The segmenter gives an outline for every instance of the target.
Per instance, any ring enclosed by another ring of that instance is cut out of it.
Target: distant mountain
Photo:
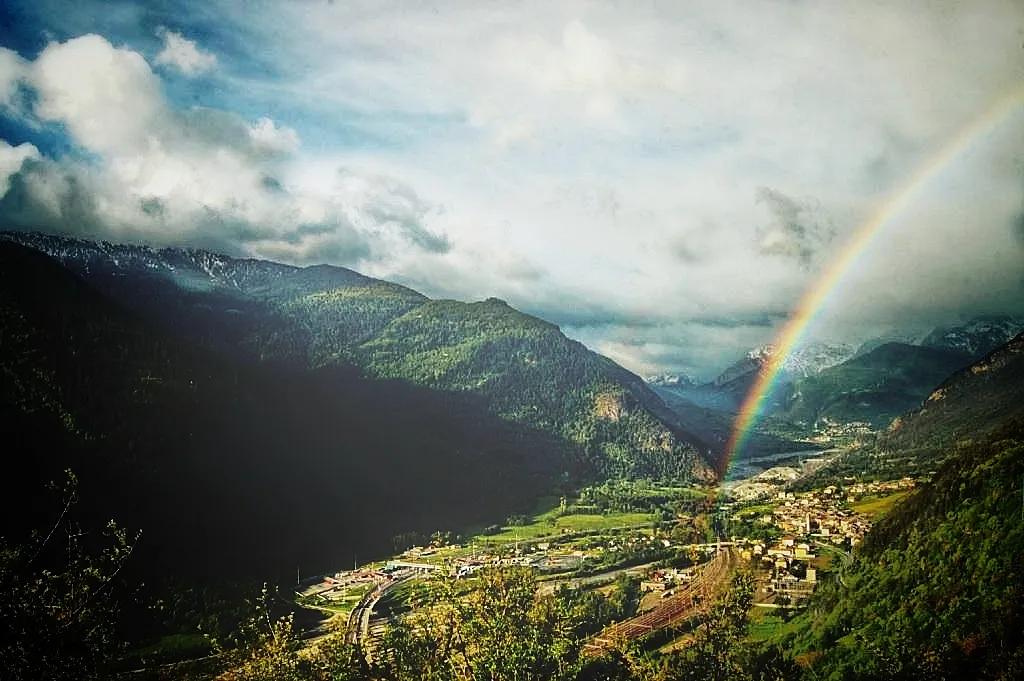
[[[580,454],[591,476],[616,475],[706,477],[712,473],[701,457],[714,456],[706,442],[683,428],[670,410],[638,377],[563,335],[557,327],[516,311],[497,299],[472,304],[432,300],[410,289],[329,265],[300,268],[257,260],[237,259],[196,249],[154,249],[24,233],[5,233],[2,237],[41,250],[132,311],[173,334],[215,350],[306,369],[351,367],[375,379],[399,379],[427,388],[477,396],[499,417],[561,438]]]
[[[685,388],[699,386],[699,381],[687,375],[667,373],[646,377],[645,382],[649,385],[659,387],[680,387]]]
[[[851,476],[889,479],[906,475],[923,475],[935,470],[957,448],[1017,425],[1024,425],[1024,333],[990,352],[986,357],[960,369],[940,382],[912,409],[894,419],[887,428],[835,460],[802,483],[812,487],[826,479],[833,480]]]
[[[675,388],[655,386],[655,390],[675,414],[679,422],[688,432],[692,432],[709,444],[713,451],[725,451],[735,426],[735,413],[699,405],[688,399]],[[755,424],[755,429],[744,445],[742,454],[745,458],[804,450],[815,449],[818,445],[804,441],[795,441],[770,432],[775,425],[763,420]]]
[[[783,382],[818,374],[823,370],[841,363],[852,357],[856,352],[853,346],[846,344],[816,342],[798,345],[784,357],[781,367],[781,378]],[[711,382],[714,386],[721,387],[749,377],[759,371],[777,354],[778,350],[774,345],[767,344],[757,347],[747,352],[745,356],[729,367]]]
[[[785,380],[794,380],[818,374],[827,369],[840,364],[852,358],[856,353],[856,348],[852,345],[841,343],[814,342],[800,345],[785,358],[782,367]]]
[[[1015,421],[1024,420],[1024,332],[993,350],[980,360],[957,372],[937,386],[919,408],[895,420],[887,430],[879,435],[877,448],[883,451],[908,453],[934,460],[940,457],[955,443],[965,438],[978,439]]]
[[[887,343],[865,354],[858,356],[794,383],[782,414],[791,420],[812,426],[823,423],[837,424],[855,422],[866,423],[875,428],[884,428],[894,418],[918,406],[938,383],[969,361],[967,356],[956,352],[898,343]]]
[[[708,383],[697,385],[680,381],[676,383],[663,380],[650,384],[673,390],[679,396],[702,408],[736,412],[740,408],[761,372],[778,350],[772,345],[763,345],[752,349]],[[812,343],[798,347],[784,359],[777,384],[783,386],[797,379],[815,375],[852,357],[855,351],[852,346],[841,344]],[[777,389],[766,407],[769,412],[777,411],[784,406],[785,390]]]
[[[920,345],[921,335],[893,333],[889,333],[865,341],[858,346],[853,356],[860,356],[868,353],[883,345],[893,343],[897,343],[907,345]]]
[[[749,351],[741,358],[721,372],[716,378],[711,381],[711,385],[716,388],[721,388],[741,382],[745,383],[750,382],[775,353],[775,348],[770,345],[763,345]]]
[[[1024,330],[1024,320],[1005,315],[977,317],[963,324],[950,327],[938,327],[920,342],[922,346],[962,353],[973,358],[979,358],[1005,343]]]

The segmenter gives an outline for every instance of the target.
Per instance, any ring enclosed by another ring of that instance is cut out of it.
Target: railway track
[[[735,552],[730,548],[721,551],[703,568],[698,576],[666,601],[648,612],[633,618],[612,625],[604,630],[583,647],[584,652],[595,655],[623,640],[629,640],[645,636],[659,629],[672,625],[689,618],[709,607],[718,592],[722,588],[738,562]]]

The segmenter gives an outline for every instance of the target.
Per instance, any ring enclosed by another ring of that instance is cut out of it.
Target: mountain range
[[[650,384],[563,334],[557,326],[520,312],[495,298],[473,303],[431,299],[411,289],[334,266],[298,267],[189,249],[156,249],[18,232],[0,237],[3,263],[0,369],[6,382],[1,411],[4,436],[16,444],[10,456],[36,469],[24,479],[40,484],[74,462],[92,473],[101,489],[115,488],[118,475],[133,482],[105,498],[136,510],[140,523],[180,535],[159,545],[178,549],[205,534],[218,537],[217,545],[255,562],[289,552],[232,547],[230,524],[259,516],[281,542],[302,526],[291,553],[315,562],[325,557],[303,553],[312,532],[341,537],[329,561],[353,547],[378,552],[393,534],[491,521],[514,509],[527,509],[539,495],[610,477],[645,477],[712,481],[731,433],[734,409],[774,348],[761,346],[708,385],[664,376]],[[865,422],[878,429],[918,405],[947,377],[1013,328],[1014,320],[990,318],[931,334],[924,345],[888,343],[858,355],[850,345],[810,346],[787,360],[788,388],[775,395],[775,415],[750,438],[751,451],[773,453],[817,446],[788,436],[806,437],[823,423]],[[341,527],[339,508],[379,507],[367,528]],[[205,509],[235,506],[209,523],[169,499],[201,498]],[[157,501],[189,517],[195,538],[155,510]],[[289,500],[279,518],[264,517],[267,497]],[[411,521],[402,508],[426,503],[434,510]],[[318,517],[318,523],[302,524],[299,517]]]
[[[607,477],[655,477],[697,481],[714,479],[715,451],[689,430],[641,379],[561,333],[557,326],[515,310],[497,298],[474,303],[429,299],[413,290],[341,268],[318,266],[301,268],[186,249],[153,249],[9,232],[0,241],[0,430],[9,467],[24,473],[5,477],[3,528],[7,536],[40,524],[34,512],[15,513],[16,492],[27,487],[41,490],[67,467],[75,471],[92,502],[82,511],[147,529],[138,564],[191,573],[278,574],[299,565],[325,568],[349,562],[353,553],[380,554],[390,550],[391,536],[489,524],[532,508],[536,498]]]
[[[437,390],[463,392],[479,396],[501,417],[554,433],[574,443],[598,473],[710,475],[701,457],[709,455],[705,443],[680,427],[671,411],[637,376],[565,336],[553,325],[515,310],[496,298],[474,303],[430,299],[410,289],[331,266],[294,267],[271,262],[234,258],[195,249],[154,249],[24,233],[7,233],[3,236],[46,253],[118,303],[178,337],[212,349],[304,368],[347,367],[375,379],[396,379]]]
[[[941,381],[1007,341],[1024,328],[1024,320],[1006,316],[982,316],[954,326],[940,327],[913,343],[909,337],[887,336],[860,345],[813,343],[796,349],[785,358],[775,387],[765,404],[767,413],[789,433],[810,437],[824,431],[855,427],[862,430],[885,428],[895,418],[918,407]],[[685,426],[711,441],[726,439],[732,418],[776,350],[771,345],[754,348],[707,383],[678,379],[672,373],[655,377],[649,382],[679,414]]]

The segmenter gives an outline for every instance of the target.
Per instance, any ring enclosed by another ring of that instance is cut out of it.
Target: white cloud
[[[289,154],[296,152],[299,148],[301,143],[297,132],[292,128],[285,126],[280,126],[269,118],[263,117],[250,127],[249,134],[256,145],[271,152]]]
[[[30,143],[23,143],[17,146],[12,146],[0,139],[0,200],[6,194],[10,186],[10,178],[21,169],[26,159],[39,157],[38,149]]]
[[[0,108],[10,107],[15,103],[19,82],[24,75],[24,61],[15,51],[0,46]]]
[[[231,3],[211,3],[209,11],[251,54],[225,51],[205,96],[241,111],[276,112],[255,122],[223,110],[174,108],[140,55],[86,40],[48,48],[33,66],[41,116],[64,123],[77,142],[101,158],[97,166],[74,171],[111,224],[172,240],[218,239],[237,250],[298,261],[329,260],[404,281],[430,293],[470,299],[494,294],[563,324],[591,344],[644,371],[728,364],[745,346],[769,341],[775,327],[842,249],[852,233],[972,120],[1019,84],[1024,8],[1014,0],[987,0],[922,7],[871,0],[855,3],[606,3],[583,0],[531,5],[488,2],[432,4],[382,1],[371,3],[288,3],[257,14]],[[821,313],[816,333],[855,332],[903,321],[926,324],[960,312],[1024,306],[1019,265],[1023,143],[1019,111],[928,185],[855,266]]]
[[[426,226],[433,207],[408,186],[385,175],[333,170],[337,180],[325,188],[296,186],[292,181],[301,141],[295,130],[265,117],[250,123],[231,113],[201,107],[177,111],[166,98],[160,82],[142,56],[128,48],[117,48],[100,36],[90,35],[49,45],[29,67],[28,84],[37,92],[36,113],[44,121],[62,124],[77,144],[94,157],[90,162],[42,160],[22,172],[17,195],[5,204],[5,218],[19,225],[81,230],[106,238],[146,239],[162,243],[190,242],[240,253],[278,257],[294,261],[330,261],[347,264],[384,260],[402,250],[440,252],[449,248],[444,236]]]
[[[928,10],[881,2],[830,5],[686,3],[650,6],[573,2],[528,9],[481,3],[434,12],[431,7],[304,8],[300,20],[311,40],[276,45],[283,61],[296,66],[288,97],[314,91],[337,110],[382,114],[461,116],[478,135],[429,140],[377,157],[450,209],[443,223],[455,246],[443,273],[434,265],[402,269],[410,282],[429,289],[432,275],[444,280],[447,295],[497,295],[568,322],[579,301],[599,301],[603,316],[622,323],[579,327],[575,331],[635,367],[692,367],[686,356],[724,365],[748,343],[764,343],[781,320],[861,224],[961,129],[1019,82],[1020,32],[1024,27],[1024,7],[993,0]],[[903,320],[925,323],[980,304],[1020,307],[1019,248],[1006,224],[1021,204],[1022,182],[1009,170],[979,194],[978,181],[1001,146],[982,144],[942,190],[930,186],[888,231],[900,234],[901,248],[878,249],[858,264],[820,317],[844,332]],[[455,256],[471,247],[477,253],[508,253],[548,275],[532,290],[515,281],[485,276]],[[950,272],[990,271],[988,278],[959,277],[953,287]],[[953,202],[961,210],[927,211],[929,204]],[[561,311],[541,298],[555,298],[571,290]],[[651,324],[666,331],[655,342]]]
[[[165,122],[167,111],[161,98],[161,84],[142,56],[132,50],[115,48],[104,38],[97,35],[88,35],[62,43],[50,43],[31,65],[28,79],[39,95],[35,108],[37,115],[44,120],[64,123],[72,136],[78,143],[100,154],[129,154],[148,145],[154,131]]]
[[[217,56],[199,48],[196,42],[170,30],[163,29],[158,33],[164,40],[163,48],[156,58],[156,63],[160,65],[172,66],[187,76],[193,76],[213,69],[217,64]]]

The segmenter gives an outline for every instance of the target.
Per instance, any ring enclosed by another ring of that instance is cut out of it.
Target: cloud
[[[35,94],[35,113],[42,122],[62,125],[85,154],[85,160],[40,158],[33,146],[4,147],[0,160],[12,187],[0,205],[0,213],[9,224],[30,228],[84,232],[95,237],[210,246],[233,254],[260,255],[298,262],[325,261],[354,265],[364,261],[385,261],[402,251],[446,252],[451,246],[445,235],[425,225],[436,208],[404,183],[383,174],[367,174],[351,169],[336,170],[337,180],[324,191],[296,185],[289,180],[302,142],[294,129],[262,116],[252,124],[230,112],[200,107],[176,110],[166,98],[160,81],[139,52],[114,46],[102,36],[88,35],[61,43],[50,43],[28,67],[25,81]],[[31,156],[32,164],[20,163]]]
[[[0,46],[0,109],[12,107],[16,102],[19,86],[19,81],[24,77],[24,60],[14,51]]]
[[[26,159],[18,172],[10,176],[8,190],[0,201],[0,215],[8,228],[18,228],[58,232],[70,232],[89,238],[108,238],[111,234],[104,229],[104,221],[97,215],[97,206],[105,201],[100,198],[103,188],[96,186],[94,176],[75,172],[67,166],[52,162],[44,157]]]
[[[0,200],[6,194],[10,187],[11,177],[20,171],[26,159],[35,159],[39,157],[38,149],[30,143],[23,143],[15,147],[0,139]]]
[[[34,111],[43,121],[64,123],[75,141],[89,150],[101,154],[127,155],[150,144],[150,133],[157,126],[164,125],[167,113],[160,94],[160,82],[141,55],[131,50],[114,48],[105,38],[97,35],[88,35],[63,43],[50,43],[30,66],[28,81],[38,94]]]
[[[249,134],[254,143],[258,148],[262,148],[274,153],[291,154],[298,151],[301,143],[297,133],[294,129],[284,126],[278,126],[271,118],[263,117],[249,129]]]
[[[412,187],[393,178],[370,175],[358,175],[346,169],[340,169],[339,174],[341,184],[346,190],[360,194],[364,213],[375,223],[377,230],[394,229],[412,243],[429,253],[447,253],[451,248],[451,243],[445,235],[433,233],[423,226],[428,215],[438,208],[420,197]]]
[[[214,54],[201,50],[196,43],[175,32],[162,28],[157,33],[163,40],[163,48],[154,61],[158,64],[173,67],[186,76],[194,76],[213,69],[217,64],[217,58]]]
[[[44,130],[68,135],[72,154],[26,135],[7,138],[11,146],[30,140],[44,157],[23,160],[0,207],[4,215],[39,215],[55,228],[78,229],[69,216],[108,238],[211,245],[235,253],[299,262],[334,262],[443,296],[472,300],[493,295],[550,320],[632,368],[713,374],[754,345],[769,342],[790,310],[828,271],[860,226],[870,222],[973,121],[1019,85],[1024,6],[1010,0],[918,6],[873,0],[808,7],[803,3],[547,3],[270,3],[260,12],[223,0],[166,6],[122,0],[115,11],[91,0],[66,8],[53,0],[19,4],[25,20],[8,78],[0,55],[0,83],[16,82],[16,101],[33,104]],[[1020,284],[1022,115],[1021,110],[974,141],[905,201],[825,300],[810,332],[822,339],[854,340],[893,323],[924,328],[976,310],[1024,313]],[[155,26],[169,26],[216,52],[216,66],[191,79],[140,56],[158,54],[171,41]],[[44,33],[58,41],[39,53]]]
[[[768,187],[760,187],[757,192],[757,203],[765,205],[772,218],[772,222],[757,229],[757,248],[763,254],[793,258],[805,265],[810,264],[820,251],[830,243],[835,235],[835,229],[829,218],[822,210],[820,203],[812,199],[795,199]]]

